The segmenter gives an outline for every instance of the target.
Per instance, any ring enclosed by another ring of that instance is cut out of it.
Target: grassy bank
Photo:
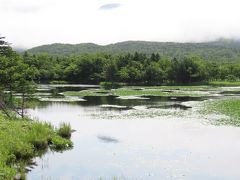
[[[217,86],[240,86],[240,81],[212,81],[208,82],[208,85]]]
[[[210,81],[200,82],[196,82],[185,84],[176,84],[178,83],[170,84],[166,84],[166,86],[180,86],[185,87],[190,86],[188,87],[193,86],[191,87],[198,86],[240,86],[240,81],[227,81],[221,80],[223,81]]]
[[[106,89],[117,88],[126,86],[141,87],[151,87],[149,88],[155,87],[157,88],[162,87],[185,88],[192,89],[201,87],[205,88],[206,86],[210,87],[223,86],[240,86],[240,81],[203,81],[201,82],[181,83],[164,83],[156,85],[138,84],[120,83],[114,82],[112,83],[108,82],[104,82],[100,83],[100,85],[101,87]],[[109,86],[104,86],[104,85],[108,85]]]
[[[38,156],[49,148],[53,150],[63,150],[72,147],[72,143],[69,138],[61,137],[61,129],[56,129],[48,123],[44,123],[32,121],[27,119],[9,119],[4,116],[0,114],[0,168],[0,179],[12,179],[17,174],[24,179],[25,173],[25,167],[32,158]],[[64,125],[59,128],[64,128],[66,129]]]

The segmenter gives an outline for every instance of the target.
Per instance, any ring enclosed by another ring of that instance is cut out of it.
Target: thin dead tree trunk
[[[10,117],[10,114],[8,112],[7,107],[4,100],[4,96],[2,92],[0,94],[0,111],[1,109],[3,113],[8,117]]]
[[[24,118],[24,114],[25,100],[25,93],[22,93],[22,98],[21,111],[21,117]]]

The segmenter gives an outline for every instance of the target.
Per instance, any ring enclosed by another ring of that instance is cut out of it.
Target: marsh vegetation
[[[63,150],[68,149],[72,147],[72,142],[66,138],[65,133],[72,133],[70,131],[63,133],[58,132],[62,132],[63,126],[55,130],[53,126],[48,123],[40,122],[34,122],[28,119],[18,119],[20,118],[12,119],[8,118],[2,114],[0,114],[0,151],[0,179],[11,179],[15,176],[21,179],[25,179],[26,173],[30,170],[26,167],[29,166],[34,165],[33,161],[33,157],[40,156],[49,149],[50,150]]]

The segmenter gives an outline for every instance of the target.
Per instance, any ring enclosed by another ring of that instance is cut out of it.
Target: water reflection
[[[97,137],[97,138],[106,143],[117,143],[120,141],[116,139],[108,136],[104,136],[100,135],[98,136]]]

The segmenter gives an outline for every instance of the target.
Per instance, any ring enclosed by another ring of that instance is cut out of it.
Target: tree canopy
[[[162,56],[158,53],[153,53],[149,55],[144,53],[136,52],[134,53],[130,53],[123,55],[113,55],[104,53],[96,54],[90,54],[67,57],[58,57],[45,54],[33,55],[26,53],[23,56],[24,62],[30,67],[35,69],[35,80],[39,82],[58,80],[63,80],[75,83],[87,83],[96,84],[103,81],[118,82],[133,84],[143,84],[160,85],[164,83],[191,83],[216,80],[235,80],[240,79],[240,63],[216,63],[207,61],[198,56],[192,55],[185,56],[181,58],[169,58]]]
[[[19,115],[23,117],[24,116],[25,100],[30,94],[32,94],[35,88],[33,80],[35,76],[35,69],[27,64],[26,62],[25,64],[23,57],[12,50],[11,47],[3,45],[1,49],[2,49],[0,56],[0,110],[2,110],[6,115],[10,116],[12,110],[13,111],[15,112]],[[14,93],[20,93],[21,95],[21,99],[20,97],[21,102],[15,100],[13,96]],[[7,44],[2,42],[1,44]]]

